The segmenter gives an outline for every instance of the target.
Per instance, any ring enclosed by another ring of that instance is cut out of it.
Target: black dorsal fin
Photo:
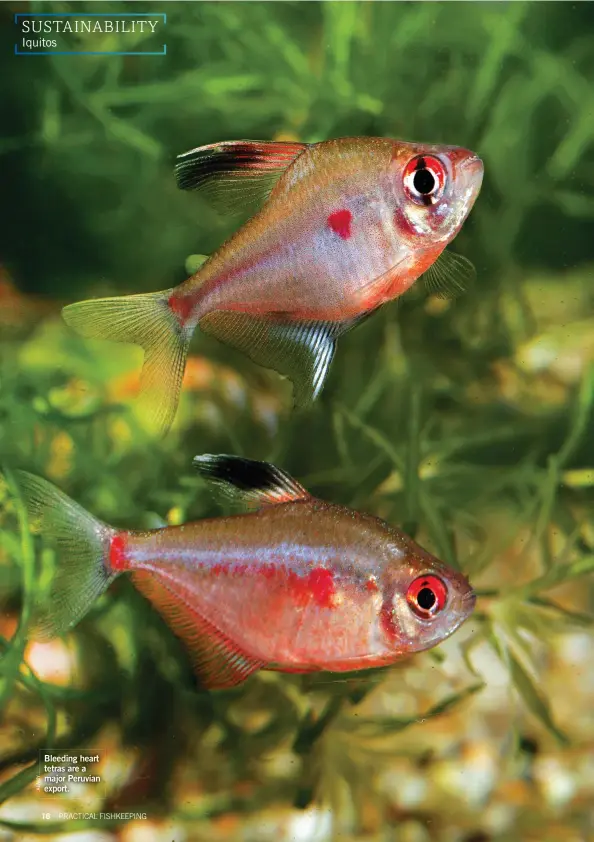
[[[206,194],[213,205],[222,212],[233,212],[242,210],[266,199],[280,176],[302,151],[307,148],[307,144],[295,142],[270,142],[243,140],[217,143],[196,148],[178,156],[175,168],[175,174],[178,187],[185,190],[198,190]]]
[[[298,482],[285,472],[268,463],[230,455],[217,455],[205,454],[194,458],[193,465],[204,479],[211,483],[227,497],[248,506],[257,507],[307,499],[311,496]]]

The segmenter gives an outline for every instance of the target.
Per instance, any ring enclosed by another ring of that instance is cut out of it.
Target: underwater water
[[[81,842],[324,842],[333,838],[353,842],[592,842],[594,838],[594,78],[594,11],[591,3],[242,2],[141,3],[146,12],[167,13],[160,31],[93,35],[94,55],[72,54],[84,42],[66,38],[66,54],[26,55],[15,13],[133,16],[136,3],[7,3],[0,66],[0,179],[3,209],[0,244],[0,840],[71,839]],[[173,174],[175,156],[197,146],[243,138],[313,143],[344,136],[385,137],[467,147],[482,157],[485,172],[481,192],[452,248],[476,265],[476,281],[456,299],[439,297],[419,283],[341,339],[322,394],[308,410],[293,411],[290,383],[198,330],[193,339],[176,421],[164,439],[151,437],[135,399],[142,354],[136,347],[80,338],[60,317],[63,305],[89,298],[160,290],[176,286],[248,219],[217,213],[205,197],[178,189]],[[59,557],[45,535],[32,535],[14,476],[19,468],[47,478],[100,519],[121,528],[147,529],[227,514],[191,466],[194,455],[228,453],[278,464],[319,498],[380,516],[469,578],[478,596],[474,615],[444,643],[385,668],[351,674],[258,672],[237,688],[208,692],[199,686],[186,652],[161,618],[127,580],[119,578],[75,628],[56,640],[40,643],[29,631],[37,604],[48,600]],[[86,757],[97,781],[75,782],[66,794],[43,792],[40,758],[48,751]]]

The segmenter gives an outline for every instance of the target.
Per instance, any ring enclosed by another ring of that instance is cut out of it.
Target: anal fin
[[[278,319],[273,316],[257,316],[235,311],[216,311],[205,315],[198,324],[204,332],[241,351],[258,364],[275,370],[293,382],[295,405],[304,406],[314,401],[321,391],[334,355],[336,338],[351,328],[359,319],[342,322],[316,321],[295,321]]]
[[[190,603],[182,588],[174,582],[151,571],[137,570],[132,573],[132,579],[137,589],[144,595],[163,618],[176,636],[182,641],[190,657],[195,672],[206,689],[223,689],[233,687],[243,682],[253,673],[264,666],[263,662],[253,659],[190,606]]]

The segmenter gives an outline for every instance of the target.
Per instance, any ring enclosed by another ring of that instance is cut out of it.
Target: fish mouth
[[[473,153],[469,153],[462,159],[461,163],[463,167],[474,166],[478,166],[483,169],[483,162],[481,158],[477,154]]]
[[[464,171],[483,172],[483,161],[475,152],[467,148],[461,147],[449,147],[448,152],[450,160],[453,166],[454,171]]]
[[[475,592],[471,588],[469,590],[463,593],[461,597],[461,602],[464,612],[466,616],[470,615],[473,611],[475,607],[476,603],[476,596]]]
[[[482,182],[483,172],[484,174],[484,165],[482,159],[476,154],[473,153],[461,160],[459,165],[461,170],[472,177],[479,177]]]

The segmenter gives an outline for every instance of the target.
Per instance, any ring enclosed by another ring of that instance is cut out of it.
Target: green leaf
[[[588,421],[590,417],[594,400],[594,365],[591,365],[582,379],[574,409],[572,422],[566,439],[557,456],[557,463],[560,468],[564,467],[588,430]]]
[[[191,254],[186,258],[185,265],[185,269],[187,273],[191,275],[195,274],[206,261],[208,259],[208,255],[198,254]]]
[[[533,604],[545,609],[558,613],[570,624],[584,627],[588,627],[594,625],[594,615],[583,612],[572,611],[546,598],[536,596],[528,600]]]
[[[565,745],[569,744],[569,739],[557,726],[554,721],[547,701],[543,695],[536,686],[533,680],[519,660],[508,650],[507,655],[507,662],[510,670],[510,674],[514,685],[528,709],[561,744]]]
[[[482,681],[446,697],[441,701],[437,703],[424,713],[411,717],[383,717],[367,718],[355,717],[341,724],[341,729],[347,730],[363,737],[374,738],[401,731],[415,724],[421,724],[428,719],[448,713],[468,698],[483,689],[485,685]]]
[[[419,469],[421,458],[420,452],[421,446],[420,438],[421,434],[421,389],[417,384],[413,384],[410,392],[409,411],[408,440],[405,461],[406,517],[404,531],[414,537],[417,530],[420,506],[419,501],[420,494],[419,489],[420,484]]]
[[[594,555],[587,555],[569,564],[559,565],[554,567],[541,577],[531,582],[523,589],[522,594],[524,598],[528,598],[550,588],[554,587],[562,583],[594,573]]]

